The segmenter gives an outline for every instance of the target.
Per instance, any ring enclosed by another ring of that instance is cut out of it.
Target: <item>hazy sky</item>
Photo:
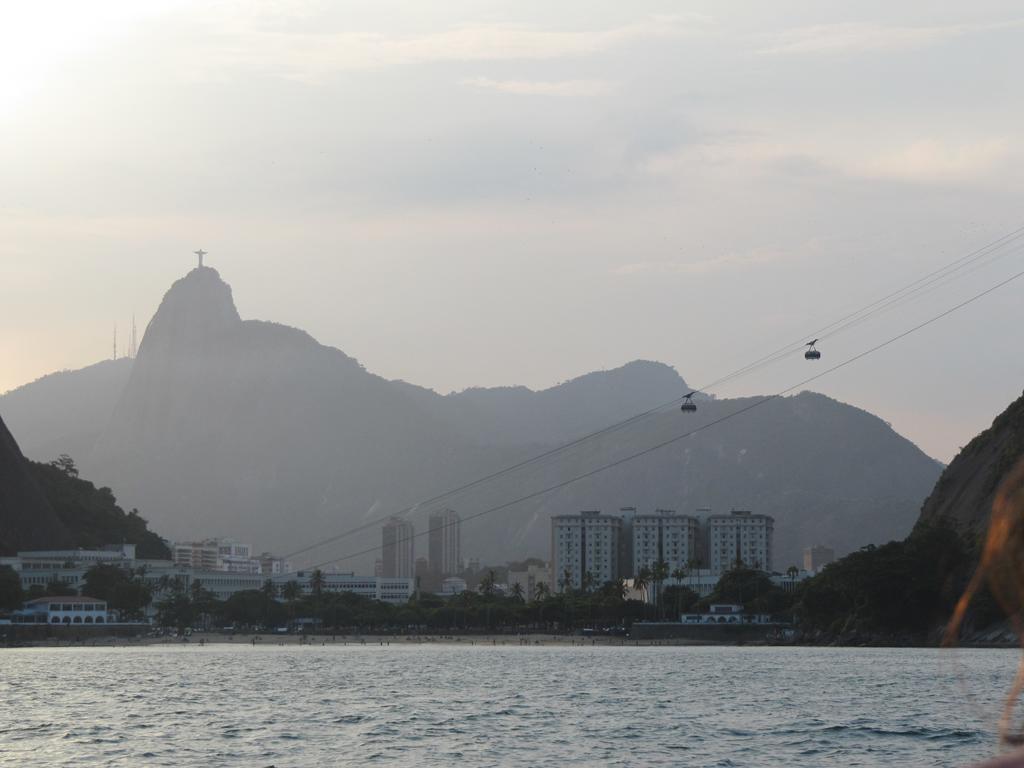
[[[356,357],[372,371],[446,391],[477,385],[523,384],[538,387],[637,358],[664,360],[697,387],[1023,224],[1024,10],[1017,2],[559,2],[373,2],[16,3],[3,10],[0,38],[0,390],[109,356],[114,323],[124,337],[133,311],[143,327],[171,282],[189,269],[199,246],[232,286],[242,316],[286,322]],[[919,334],[815,384],[813,388],[876,412],[934,456],[946,460],[1024,388],[1022,280]],[[822,363],[842,360],[1024,267],[1020,247],[968,276],[829,342]],[[721,390],[722,395],[765,393],[798,382],[810,366],[797,357]]]

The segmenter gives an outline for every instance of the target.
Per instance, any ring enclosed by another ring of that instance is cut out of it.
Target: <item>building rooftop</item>
[[[25,605],[33,605],[54,602],[67,603],[71,604],[78,603],[104,603],[107,601],[92,597],[75,595],[67,596],[49,596],[32,599],[25,602]]]

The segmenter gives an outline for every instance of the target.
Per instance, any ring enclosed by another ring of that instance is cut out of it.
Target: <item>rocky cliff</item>
[[[964,533],[983,533],[987,525],[995,491],[1001,479],[1012,466],[1024,456],[1024,394],[994,420],[991,426],[968,443],[942,473],[935,487],[923,505],[920,517],[922,523],[944,518],[952,522]]]

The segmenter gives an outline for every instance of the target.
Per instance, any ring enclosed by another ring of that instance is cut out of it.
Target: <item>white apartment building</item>
[[[446,509],[439,513],[429,515],[428,522],[428,560],[431,571],[440,576],[449,576],[459,572],[461,563],[461,521],[459,516],[453,509]]]
[[[397,517],[392,517],[384,526],[382,530],[382,577],[411,579],[415,578],[415,557],[414,548],[415,534],[413,525],[409,522]]]
[[[260,567],[260,574],[266,576],[274,576],[288,573],[293,570],[290,562],[286,559],[278,557],[266,551],[258,556]]]
[[[804,549],[803,558],[803,566],[804,570],[812,574],[817,574],[827,565],[835,561],[835,553],[834,549],[821,545],[815,545]]]
[[[583,511],[577,514],[553,516],[551,520],[551,554],[553,590],[581,589],[587,574],[593,587],[598,587],[607,582],[620,579],[619,566],[623,521],[619,516],[603,515],[598,511]]]
[[[711,515],[707,518],[708,556],[710,569],[716,577],[734,567],[738,561],[747,567],[771,572],[772,566],[774,519],[767,515],[753,513],[749,511],[733,511],[728,514]]]
[[[228,538],[214,538],[196,542],[176,542],[171,546],[174,563],[181,566],[210,571],[221,571],[233,573],[254,574],[261,574],[261,561],[253,557],[251,546]]]
[[[670,573],[678,569],[686,569],[695,558],[699,521],[693,516],[677,514],[674,510],[657,509],[654,513],[634,515],[632,522],[632,559],[634,575],[644,568],[652,569],[657,562],[665,562],[668,566]]]

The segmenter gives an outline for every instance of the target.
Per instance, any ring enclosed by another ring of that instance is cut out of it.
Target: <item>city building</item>
[[[461,521],[459,516],[454,510],[446,509],[439,513],[431,514],[428,519],[428,557],[430,569],[436,574],[443,577],[458,573],[460,569],[461,557]]]
[[[710,569],[717,577],[739,564],[764,571],[772,571],[772,556],[774,519],[767,515],[735,510],[727,514],[710,515],[707,520],[708,555]]]
[[[19,552],[16,556],[0,558],[0,565],[8,565],[19,575],[23,589],[42,588],[54,582],[61,582],[78,591],[83,588],[88,570],[98,564],[116,564],[132,570],[149,585],[153,592],[154,599],[146,611],[151,617],[159,600],[175,588],[188,592],[197,582],[219,600],[226,600],[237,592],[260,590],[269,578],[279,594],[286,583],[296,581],[304,592],[311,592],[312,571],[284,572],[275,574],[243,573],[224,570],[207,570],[180,565],[170,560],[134,559],[134,547],[129,551],[117,546],[98,550],[36,551]],[[350,591],[373,599],[396,603],[406,602],[413,595],[414,583],[412,578],[361,577],[354,574],[323,571],[324,591]],[[54,604],[72,604],[80,599],[50,598]]]
[[[699,523],[696,517],[678,514],[673,510],[658,509],[648,514],[635,514],[632,519],[632,567],[634,575],[644,568],[651,570],[657,562],[667,563],[670,573],[680,569],[687,570],[695,558]]]
[[[173,559],[176,565],[211,571],[222,571],[234,573],[261,574],[262,570],[261,558],[253,558],[251,546],[228,538],[214,538],[195,542],[176,542],[171,546]]]
[[[443,596],[449,597],[457,595],[467,591],[468,587],[466,580],[460,577],[451,576],[444,579],[441,584],[441,588],[439,594]]]
[[[549,563],[535,563],[531,562],[517,568],[510,568],[507,575],[507,584],[510,593],[514,593],[516,585],[519,585],[523,598],[528,602],[536,599],[537,585],[542,584],[550,588],[552,573]]]
[[[560,591],[575,589],[598,587],[609,581],[615,581],[620,577],[619,566],[623,521],[620,516],[604,515],[597,511],[583,511],[577,514],[558,515],[551,518],[551,576],[554,582],[553,587]]]
[[[414,578],[414,538],[415,534],[413,525],[409,522],[397,517],[392,517],[384,526],[382,530],[382,577],[387,578],[403,578],[410,579]]]
[[[57,597],[42,597],[25,602],[23,609],[12,612],[11,621],[16,624],[51,624],[71,626],[105,624],[110,621],[106,602],[95,598],[83,596],[61,596]]]
[[[817,574],[827,565],[835,561],[835,553],[834,549],[821,545],[815,545],[804,549],[803,557],[803,569],[812,574]]]
[[[292,571],[291,563],[286,559],[278,557],[270,553],[264,552],[258,556],[260,574],[266,576],[272,576],[286,574]]]
[[[321,571],[322,588],[323,592],[348,592],[372,599],[395,604],[408,602],[414,592],[414,578],[395,578],[358,576],[352,572],[336,573]],[[312,570],[302,570],[284,577],[278,577],[272,580],[279,589],[291,580],[298,583],[304,594],[312,594]]]

